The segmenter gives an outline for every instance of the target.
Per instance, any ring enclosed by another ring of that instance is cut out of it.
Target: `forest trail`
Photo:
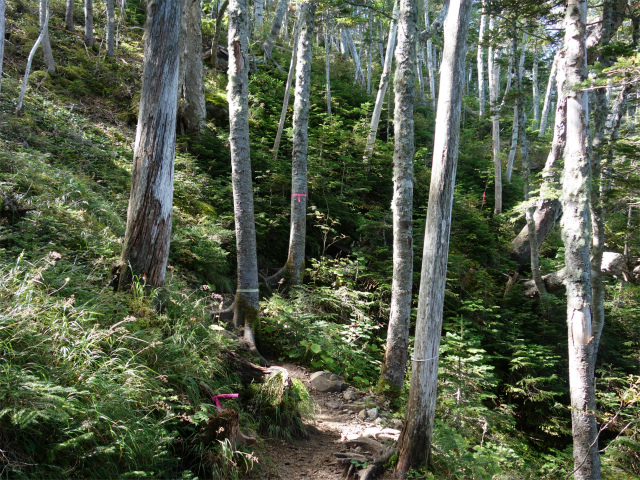
[[[358,399],[352,401],[345,399],[342,393],[330,393],[318,392],[310,386],[310,372],[303,367],[284,363],[275,363],[287,369],[291,377],[301,380],[310,392],[315,404],[315,425],[310,425],[310,435],[308,439],[298,439],[291,443],[280,440],[268,440],[263,453],[267,455],[272,463],[271,468],[264,469],[260,478],[264,479],[295,480],[341,480],[345,478],[345,468],[338,460],[337,453],[353,456],[361,455],[372,458],[373,451],[355,441],[362,437],[367,437],[383,444],[397,440],[400,431],[385,426],[385,405],[374,397],[363,392],[357,392]],[[362,419],[364,406],[379,409],[383,416],[376,422]]]

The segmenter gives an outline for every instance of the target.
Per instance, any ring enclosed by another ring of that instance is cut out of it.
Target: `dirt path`
[[[367,448],[353,443],[357,438],[368,437],[381,443],[392,442],[397,439],[400,431],[385,426],[390,422],[385,414],[384,404],[372,397],[358,391],[354,400],[345,399],[343,393],[323,393],[315,391],[309,384],[310,372],[303,368],[289,364],[278,364],[288,370],[291,376],[304,382],[314,399],[316,412],[315,427],[311,427],[312,432],[308,440],[298,440],[292,443],[288,443],[278,440],[268,440],[264,447],[264,453],[274,462],[260,478],[264,479],[295,480],[303,479],[324,480],[342,480],[344,476],[344,466],[340,464],[335,454],[341,452],[348,455],[359,454],[366,456],[371,455]],[[383,414],[381,419],[362,418],[367,407],[376,409]]]

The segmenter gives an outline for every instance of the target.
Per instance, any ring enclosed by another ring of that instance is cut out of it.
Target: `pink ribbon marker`
[[[298,204],[299,203],[301,202],[300,197],[307,197],[307,195],[305,194],[294,194],[290,195],[293,197],[297,197]]]
[[[486,204],[485,203],[486,195],[486,191],[483,192],[482,201],[482,205]]]
[[[238,397],[238,393],[233,393],[231,394],[223,394],[217,395],[212,397],[212,400],[214,400],[218,409],[221,410],[224,409],[218,399],[219,398],[236,398]]]

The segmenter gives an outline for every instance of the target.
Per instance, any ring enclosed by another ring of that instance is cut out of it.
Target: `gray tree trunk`
[[[550,107],[552,90],[555,85],[555,80],[559,55],[559,53],[555,55],[554,59],[550,73],[546,91],[545,96],[540,122],[539,133],[539,137],[542,137],[546,133],[548,114]]]
[[[43,37],[41,42],[45,66],[47,72],[52,72],[56,70],[55,64],[50,43],[48,31],[48,22],[45,21],[46,17],[49,16],[49,8],[50,8],[48,0],[40,0],[39,5],[39,21],[40,27],[43,32]]]
[[[366,144],[364,158],[364,162],[367,167],[369,166],[369,160],[374,149],[382,108],[390,77],[397,32],[397,22],[399,6],[398,0],[396,0],[389,28],[389,34],[387,44],[386,53],[384,59],[384,64],[373,112]]]
[[[46,7],[46,13],[43,24],[40,28],[39,36],[37,38],[30,52],[28,57],[22,84],[15,112],[17,115],[21,114],[23,107],[23,102],[32,63],[34,56],[44,37],[49,21],[49,9]]]
[[[399,451],[396,473],[403,475],[411,468],[426,463],[430,454],[435,416],[439,349],[441,332],[451,221],[451,214],[459,144],[462,90],[468,29],[472,0],[452,0],[444,31],[444,49],[442,60],[432,168],[422,265],[410,391],[405,423],[398,444]]]
[[[484,116],[485,112],[485,90],[484,67],[484,48],[483,44],[486,25],[486,14],[484,13],[486,5],[486,0],[482,0],[482,12],[480,21],[477,57],[478,81],[479,116]]]
[[[106,33],[107,55],[112,58],[114,57],[115,39],[115,35],[116,31],[115,26],[115,11],[114,0],[106,0],[106,8],[107,18]]]
[[[6,0],[0,0],[0,92],[2,84],[3,62],[4,52],[5,34],[5,20],[6,4]]]
[[[74,0],[66,0],[65,17],[65,26],[67,30],[71,31],[75,31],[74,24],[73,14],[74,12]]]
[[[287,113],[289,102],[291,86],[293,81],[293,77],[295,73],[295,68],[297,55],[299,28],[299,20],[296,24],[294,31],[294,42],[293,49],[287,81],[285,89],[285,93],[277,132],[272,150],[272,155],[273,159],[276,159],[278,154],[281,138],[283,131]]]
[[[413,62],[418,77],[419,93],[419,104],[422,106],[426,105],[425,89],[423,73],[422,65],[420,59],[422,56],[421,51],[423,47],[422,43],[417,41],[416,50],[420,54],[416,55],[416,60],[417,61]]]
[[[186,130],[191,133],[202,134],[205,130],[206,109],[203,66],[202,59],[202,45],[201,10],[199,0],[183,0],[181,24],[181,51],[179,89],[179,108],[178,115]]]
[[[395,53],[396,69],[394,85],[395,95],[394,124],[394,190],[392,203],[393,223],[393,273],[391,299],[391,310],[387,335],[386,350],[379,383],[379,389],[391,397],[401,396],[407,362],[411,309],[413,274],[413,197],[414,115],[414,84],[415,80],[414,67],[417,37],[416,33],[417,9],[414,0],[402,0],[399,14],[398,43]]]
[[[87,47],[92,47],[94,43],[93,13],[93,0],[84,0],[84,17],[85,23],[84,42]]]
[[[134,149],[132,179],[125,236],[122,249],[119,285],[120,291],[129,288],[132,282],[132,275],[144,280],[145,284],[158,287],[164,284],[171,235],[173,181],[176,131],[176,114],[179,61],[179,48],[181,0],[171,0],[152,4],[148,7],[144,39],[144,63],[137,131]]]
[[[225,0],[218,10],[216,17],[216,21],[214,33],[214,37],[212,42],[210,62],[214,70],[214,72],[217,71],[217,50],[221,32],[222,28],[222,24],[224,15],[229,3],[229,0]]]
[[[490,45],[488,53],[489,89],[490,105],[492,117],[492,147],[494,167],[494,194],[495,198],[494,209],[494,214],[502,214],[502,170],[500,150],[501,150],[500,139],[500,126],[498,97],[500,84],[500,67],[499,63],[500,49]],[[491,16],[489,22],[489,30],[495,34],[498,30],[494,16]]]
[[[253,24],[254,28],[254,33],[259,39],[262,35],[264,23],[264,0],[254,0],[254,20]]]
[[[328,29],[325,29],[325,56],[326,78],[326,87],[327,109],[328,117],[331,118],[331,93],[330,70],[330,53],[329,34]],[[369,68],[371,63],[369,62]]]
[[[568,0],[565,21],[565,62],[558,66],[566,69],[567,119],[562,198],[563,214],[562,220],[566,270],[568,339],[569,351],[569,373],[575,478],[581,480],[597,480],[601,478],[597,436],[598,430],[595,415],[596,408],[594,375],[597,348],[593,337],[590,251],[591,241],[591,221],[589,209],[590,176],[588,150],[588,112],[587,93],[574,87],[587,80],[586,51],[586,18],[587,0]]]
[[[534,48],[533,61],[532,75],[533,103],[533,119],[535,124],[538,124],[539,120],[539,108],[540,98],[539,85],[538,74],[539,66],[537,41]]]
[[[518,139],[521,137],[520,130],[524,124],[520,120],[520,113],[524,116],[524,112],[522,102],[522,92],[519,91],[518,98],[514,107],[514,115],[512,133],[511,145],[505,176],[505,181],[510,182],[512,174],[516,151],[518,144]],[[524,73],[525,47],[527,35],[525,32],[523,35],[523,43],[520,55],[519,66],[517,72],[520,83]],[[517,38],[514,34],[513,45],[513,53],[515,58],[517,50]],[[508,91],[504,94],[507,95]]]
[[[278,0],[272,21],[270,31],[263,45],[263,49],[265,58],[270,58],[272,53],[273,47],[282,27],[284,17],[287,6],[287,0]]]
[[[285,266],[287,279],[290,285],[298,285],[302,283],[305,265],[306,214],[308,188],[307,183],[308,128],[311,78],[312,43],[316,5],[314,0],[300,3],[300,29],[298,43],[293,121],[291,222],[288,258]]]
[[[234,305],[234,325],[238,328],[244,328],[245,340],[255,347],[255,341],[253,337],[253,330],[258,321],[259,308],[258,272],[250,150],[249,132],[248,81],[249,62],[248,53],[249,21],[249,11],[246,0],[231,0],[229,4],[228,23],[228,50],[229,54],[227,95],[229,106],[230,130],[229,139],[231,154],[233,196],[237,254],[237,287]]]
[[[365,89],[365,79],[361,64],[359,55],[350,29],[343,29],[343,34],[349,51],[354,62],[355,72],[355,80],[361,88]]]

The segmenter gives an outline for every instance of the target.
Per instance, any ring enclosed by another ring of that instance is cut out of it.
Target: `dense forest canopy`
[[[382,412],[377,425],[398,427],[397,436],[375,458],[347,457],[345,474],[357,479],[386,475],[431,479],[640,478],[640,188],[639,153],[640,5],[632,1],[392,0],[162,0],[150,1],[0,0],[0,478],[273,478],[273,439],[307,438],[313,422],[313,397],[301,381],[290,378],[282,362],[334,373]]]

